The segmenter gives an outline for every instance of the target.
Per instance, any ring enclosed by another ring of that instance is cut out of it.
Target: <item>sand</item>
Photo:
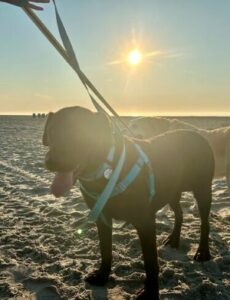
[[[88,225],[80,235],[78,231],[88,212],[77,186],[67,197],[56,199],[49,193],[49,185],[53,176],[43,168],[45,150],[41,143],[41,137],[44,120],[27,117],[0,117],[0,142],[1,146],[0,157],[0,299],[37,299],[41,300],[72,299],[94,299],[98,300],[109,299],[114,300],[135,299],[135,292],[142,287],[144,272],[142,257],[137,234],[131,225],[125,226],[118,222],[114,222],[113,245],[113,269],[110,280],[107,286],[99,288],[88,285],[84,281],[84,276],[98,265],[100,259],[96,229],[94,225]],[[230,226],[230,196],[223,178],[213,181],[213,201],[210,219],[211,230],[210,241],[212,260],[203,264],[192,260],[199,242],[199,227],[200,223],[197,209],[193,197],[190,193],[184,193],[182,201],[184,216],[180,248],[176,250],[161,245],[163,241],[171,231],[174,219],[172,212],[168,209],[159,212],[157,218],[157,239],[160,269],[160,289],[161,299],[230,299]]]

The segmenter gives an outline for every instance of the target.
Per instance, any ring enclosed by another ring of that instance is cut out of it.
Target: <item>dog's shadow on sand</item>
[[[90,290],[90,299],[95,300],[124,300],[124,287],[122,284],[122,283],[126,285],[124,286],[127,286],[127,282],[125,280],[120,282],[120,280],[116,281],[118,280],[115,281],[113,277],[111,277],[107,285],[100,287],[94,286],[87,283],[85,286],[85,287],[89,292]]]
[[[87,284],[86,283],[86,288],[91,291],[91,299],[96,300],[104,300],[108,299],[108,286],[104,286],[100,287]]]

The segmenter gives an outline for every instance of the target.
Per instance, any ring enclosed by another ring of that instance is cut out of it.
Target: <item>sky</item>
[[[88,77],[117,112],[122,115],[230,115],[230,1],[224,0],[125,0],[57,0],[59,11],[71,40],[82,69]],[[78,105],[92,109],[93,107],[78,77],[20,8],[0,2],[0,114],[30,114],[34,112],[44,112],[55,111],[63,107]],[[59,40],[53,5],[44,5],[45,11],[36,13]],[[128,52],[136,48],[144,55],[139,65],[131,65],[127,61]]]

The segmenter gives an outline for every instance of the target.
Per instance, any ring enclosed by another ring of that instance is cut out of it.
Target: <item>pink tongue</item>
[[[62,196],[71,189],[72,186],[74,181],[73,176],[73,172],[59,172],[57,173],[56,173],[55,177],[51,186],[51,193],[56,197],[60,197]]]

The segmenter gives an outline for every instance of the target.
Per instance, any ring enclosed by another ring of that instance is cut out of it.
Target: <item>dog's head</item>
[[[70,107],[59,110],[58,112],[49,114],[47,119],[43,136],[43,144],[49,148],[49,149],[46,155],[45,164],[47,169],[53,172],[57,172],[51,190],[56,196],[60,196],[69,189],[78,177],[92,160],[97,160],[108,149],[112,142],[112,133],[110,121],[104,114],[91,112],[92,111],[79,107]]]
[[[155,117],[140,117],[142,118],[137,118],[130,121],[129,126],[130,129],[136,138],[143,139],[147,139],[158,135],[164,133],[168,130],[169,130],[170,122],[168,119]]]

